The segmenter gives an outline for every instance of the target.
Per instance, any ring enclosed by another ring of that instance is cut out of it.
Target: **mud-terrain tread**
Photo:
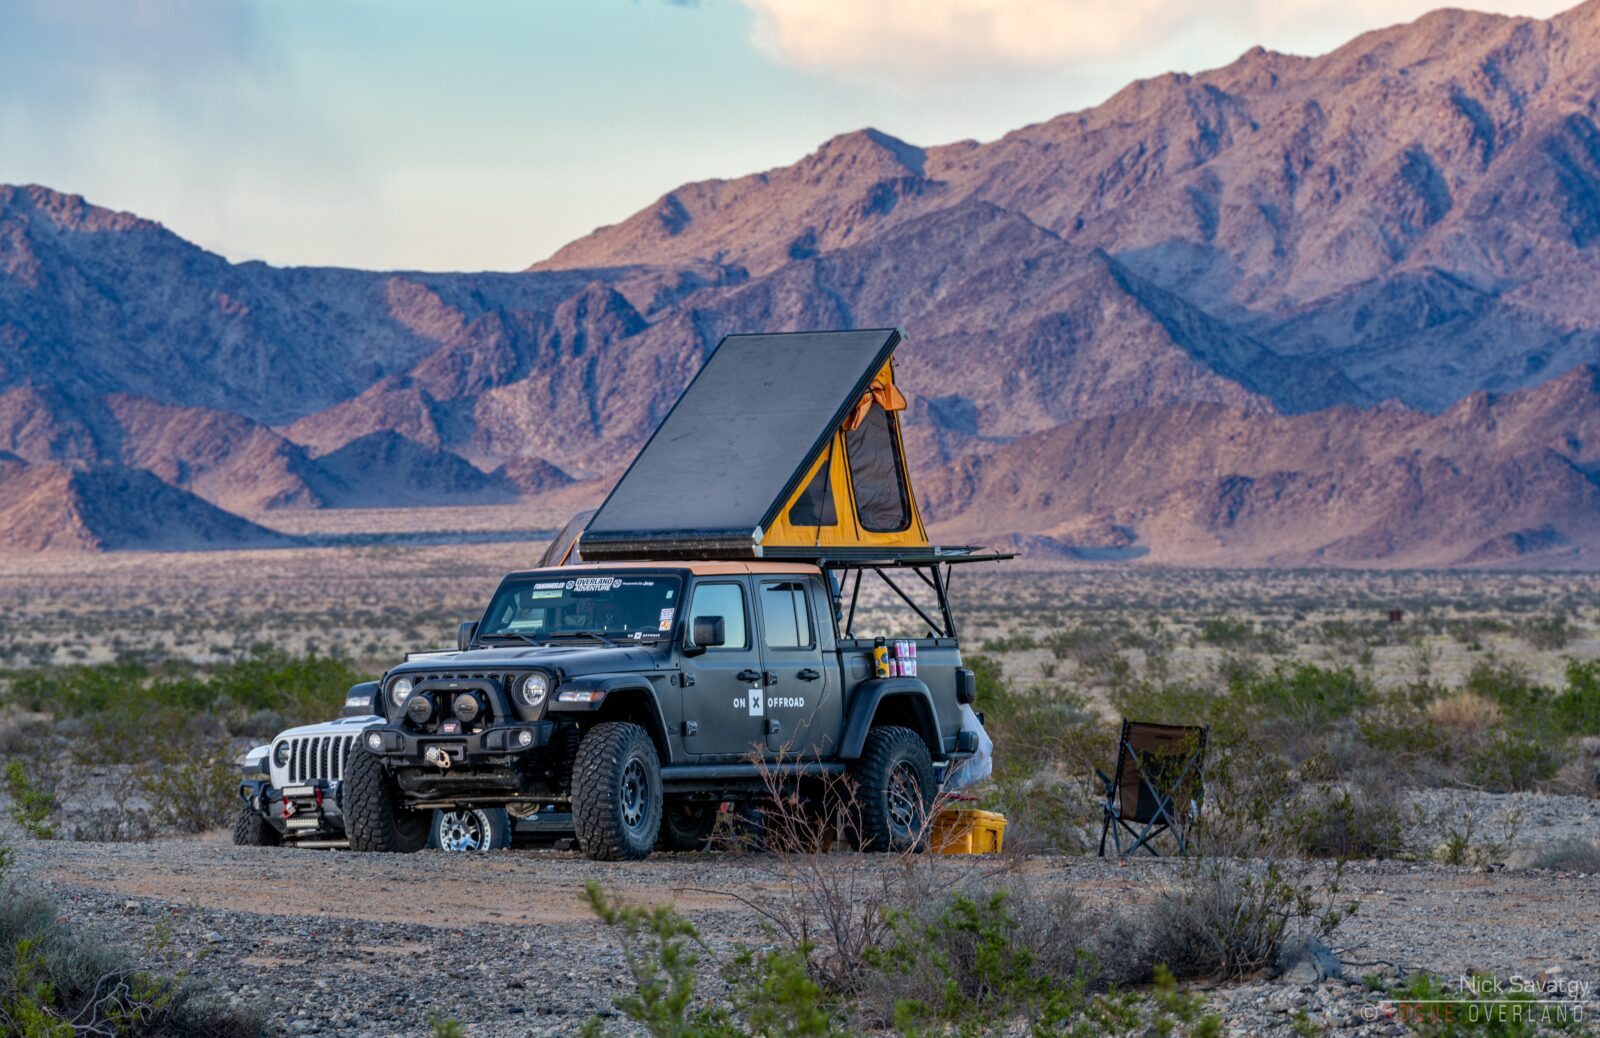
[[[653,741],[641,726],[628,722],[604,722],[587,731],[579,745],[572,776],[572,815],[580,849],[589,859],[606,861],[641,860],[649,855],[656,842],[664,803],[659,774],[659,760]],[[655,775],[657,829],[638,845],[630,845],[615,807],[618,799],[623,759],[637,748],[644,752],[648,769]]]
[[[241,808],[233,829],[233,843],[238,846],[267,847],[279,846],[283,839],[273,825],[248,805]]]
[[[656,849],[671,852],[692,852],[705,850],[709,845],[718,817],[718,804],[714,802],[690,801],[668,802],[664,805]],[[704,811],[704,817],[687,822],[675,816],[675,809],[682,811],[691,808]]]
[[[900,726],[875,726],[869,731],[860,757],[850,769],[855,786],[854,824],[851,839],[861,850],[902,852],[923,849],[926,841],[927,818],[935,790],[933,767],[926,745],[916,731]],[[923,800],[924,822],[912,845],[894,840],[885,796],[890,770],[900,760],[908,760],[916,767]]]
[[[428,839],[431,817],[428,813],[396,811],[393,783],[379,759],[358,739],[347,758],[341,792],[341,808],[351,849],[355,851],[401,853],[411,853],[422,850]]]

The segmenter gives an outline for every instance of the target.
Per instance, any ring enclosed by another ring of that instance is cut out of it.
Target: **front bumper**
[[[281,790],[262,780],[246,780],[238,791],[250,808],[265,819],[282,835],[297,838],[336,839],[344,837],[344,824],[338,801],[338,784],[322,780],[312,783],[288,786]]]
[[[497,725],[475,734],[416,733],[394,726],[368,730],[362,737],[368,748],[392,767],[438,767],[437,755],[444,752],[450,756],[447,767],[512,766],[520,757],[548,748],[556,729],[555,722],[546,720]],[[370,737],[375,734],[379,736],[380,746],[374,747]]]

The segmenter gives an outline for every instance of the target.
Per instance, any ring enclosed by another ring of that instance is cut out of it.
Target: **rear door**
[[[761,655],[766,687],[766,745],[770,755],[808,760],[831,754],[843,716],[839,692],[834,686],[831,668],[824,665],[824,651],[810,579],[798,577],[756,580],[756,594],[761,622]]]
[[[688,596],[687,630],[691,632],[694,619],[702,617],[722,617],[725,626],[726,644],[682,659],[683,675],[693,683],[683,688],[683,744],[688,752],[703,756],[741,757],[765,745],[765,694],[749,601],[750,591],[747,579],[735,576],[697,579]]]

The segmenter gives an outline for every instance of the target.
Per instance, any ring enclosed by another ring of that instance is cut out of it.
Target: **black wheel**
[[[427,843],[430,826],[429,813],[404,810],[399,803],[398,790],[379,759],[358,739],[350,752],[346,763],[341,793],[341,808],[351,849],[357,851],[412,853],[421,850]]]
[[[669,800],[664,807],[657,844],[658,850],[680,852],[706,850],[717,822],[719,806],[717,802]]]
[[[662,821],[663,798],[658,755],[648,734],[640,725],[624,722],[605,722],[587,732],[579,745],[573,773],[572,811],[579,847],[593,860],[637,860],[645,858],[654,847]]]
[[[855,797],[852,842],[861,850],[902,852],[920,850],[925,845],[927,824],[935,787],[932,762],[925,744],[917,733],[901,726],[874,727],[868,734],[861,757],[851,769]]]
[[[769,850],[767,824],[767,807],[763,802],[749,801],[736,801],[731,806],[728,830],[726,834],[726,849],[736,852],[751,854],[766,854]]]
[[[282,837],[265,818],[247,804],[241,808],[233,829],[233,841],[235,845],[242,846],[267,847],[281,845]]]
[[[505,808],[453,809],[437,809],[433,812],[429,829],[428,844],[430,848],[456,852],[484,852],[507,849],[511,846],[512,822]]]

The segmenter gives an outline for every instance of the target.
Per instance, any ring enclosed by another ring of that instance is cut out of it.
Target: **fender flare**
[[[551,691],[546,716],[592,714],[601,712],[621,694],[628,698],[639,697],[644,700],[653,719],[653,726],[647,725],[647,729],[656,745],[661,764],[665,765],[672,762],[670,737],[655,687],[649,680],[637,674],[600,675],[574,676],[558,683]],[[602,700],[592,703],[558,703],[558,695],[564,691],[598,691],[606,694]]]
[[[357,683],[347,691],[340,717],[357,717],[377,714],[387,718],[388,712],[381,691],[380,683],[376,681]]]
[[[874,718],[881,704],[890,699],[908,699],[918,722],[918,729],[934,760],[940,760],[945,756],[942,738],[931,693],[926,684],[915,677],[893,677],[867,680],[858,685],[850,705],[838,756],[842,760],[856,760],[860,757]]]

